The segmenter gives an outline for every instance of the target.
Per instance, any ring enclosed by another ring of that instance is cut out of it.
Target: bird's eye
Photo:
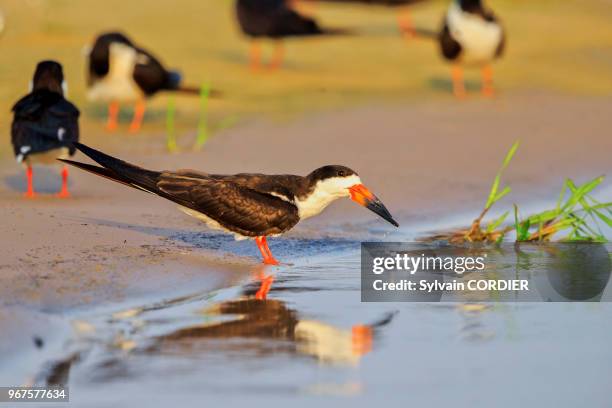
[[[344,171],[343,170],[339,170],[338,172],[338,176],[340,177],[344,177],[346,175]]]

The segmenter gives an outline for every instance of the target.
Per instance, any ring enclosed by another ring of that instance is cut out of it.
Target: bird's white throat
[[[311,217],[320,213],[330,204],[337,199],[350,196],[349,188],[357,184],[361,184],[360,178],[356,175],[352,175],[347,177],[336,177],[320,180],[310,194],[301,198],[296,198],[295,203],[298,209],[299,216],[301,220]]]

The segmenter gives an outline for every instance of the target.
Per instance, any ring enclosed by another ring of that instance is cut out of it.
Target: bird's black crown
[[[459,2],[461,9],[467,12],[474,13],[475,13],[483,9],[482,1],[480,0],[460,0]]]
[[[328,165],[319,168],[310,173],[308,177],[311,181],[311,182],[315,183],[318,181],[332,178],[337,177],[347,177],[353,175],[357,175],[357,173],[351,169],[347,167],[339,165]]]

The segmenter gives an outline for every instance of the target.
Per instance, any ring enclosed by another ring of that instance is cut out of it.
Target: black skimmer
[[[482,87],[483,95],[489,97],[494,94],[493,75],[491,64],[495,59],[500,57],[504,50],[506,39],[504,28],[495,14],[483,6],[482,0],[454,0],[450,6],[444,19],[443,27],[438,37],[442,53],[445,58],[453,63],[452,73],[453,89],[454,95],[462,99],[466,94],[463,78],[463,65],[481,67]]]
[[[186,87],[181,84],[181,76],[179,72],[166,70],[159,60],[149,52],[137,46],[126,36],[119,32],[108,32],[98,36],[88,54],[88,96],[90,100],[101,101],[109,103],[107,129],[114,130],[117,126],[117,120],[121,103],[135,103],[134,115],[129,131],[136,132],[140,129],[144,116],[146,99],[161,91],[173,91],[199,95],[200,89],[196,87]]]
[[[413,37],[415,36],[416,32],[412,22],[410,7],[416,3],[420,3],[428,0],[306,0],[314,3],[315,2],[344,3],[351,3],[391,7],[397,8],[397,15],[398,25],[402,34],[406,36]],[[305,0],[299,0],[304,2]]]
[[[77,142],[79,138],[79,129],[78,120],[80,112],[73,104],[64,98],[65,83],[61,64],[54,61],[42,61],[37,65],[31,85],[31,92],[22,98],[13,106],[14,118],[11,131],[13,149],[18,162],[23,163],[27,166],[27,181],[28,185],[25,197],[34,198],[35,194],[33,186],[33,164],[55,164],[57,158],[67,158],[75,153],[73,142]],[[62,171],[62,187],[57,196],[65,198],[69,196],[67,185],[68,171],[65,165]]]
[[[75,147],[102,167],[68,160],[62,161],[111,180],[160,196],[178,204],[184,212],[203,221],[211,228],[234,234],[237,239],[254,238],[266,264],[278,265],[267,245],[267,237],[280,235],[293,228],[299,221],[317,215],[337,198],[348,197],[374,212],[395,226],[399,226],[381,201],[363,185],[359,176],[351,169],[341,166],[326,166],[316,169],[307,176],[250,174],[222,175],[208,174],[190,170],[168,171],[150,171],[120,160],[76,142]]]
[[[269,65],[272,70],[281,66],[284,52],[282,40],[287,37],[298,37],[315,36],[329,34],[341,34],[347,32],[339,29],[325,29],[320,27],[314,19],[299,14],[296,10],[292,9],[288,0],[236,0],[235,8],[238,22],[243,33],[252,38],[250,54],[250,67],[255,70],[259,68],[261,55],[258,39],[267,38],[275,40],[276,44],[274,54]]]

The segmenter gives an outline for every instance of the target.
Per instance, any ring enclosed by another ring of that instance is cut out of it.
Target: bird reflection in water
[[[284,351],[289,353],[310,356],[324,363],[356,365],[364,355],[371,351],[376,333],[393,319],[394,314],[390,314],[372,324],[358,324],[348,330],[315,320],[301,319],[296,311],[288,307],[286,303],[280,300],[267,298],[275,278],[267,273],[266,267],[262,266],[253,272],[259,284],[257,290],[247,290],[242,298],[218,303],[202,313],[213,321],[194,326],[183,328],[159,338],[155,348],[181,348],[186,347],[190,349],[210,346],[223,348],[236,346],[242,351],[255,351],[258,355]],[[195,343],[209,339],[233,339],[266,340],[260,341],[233,342],[220,344],[216,342],[199,344]]]

